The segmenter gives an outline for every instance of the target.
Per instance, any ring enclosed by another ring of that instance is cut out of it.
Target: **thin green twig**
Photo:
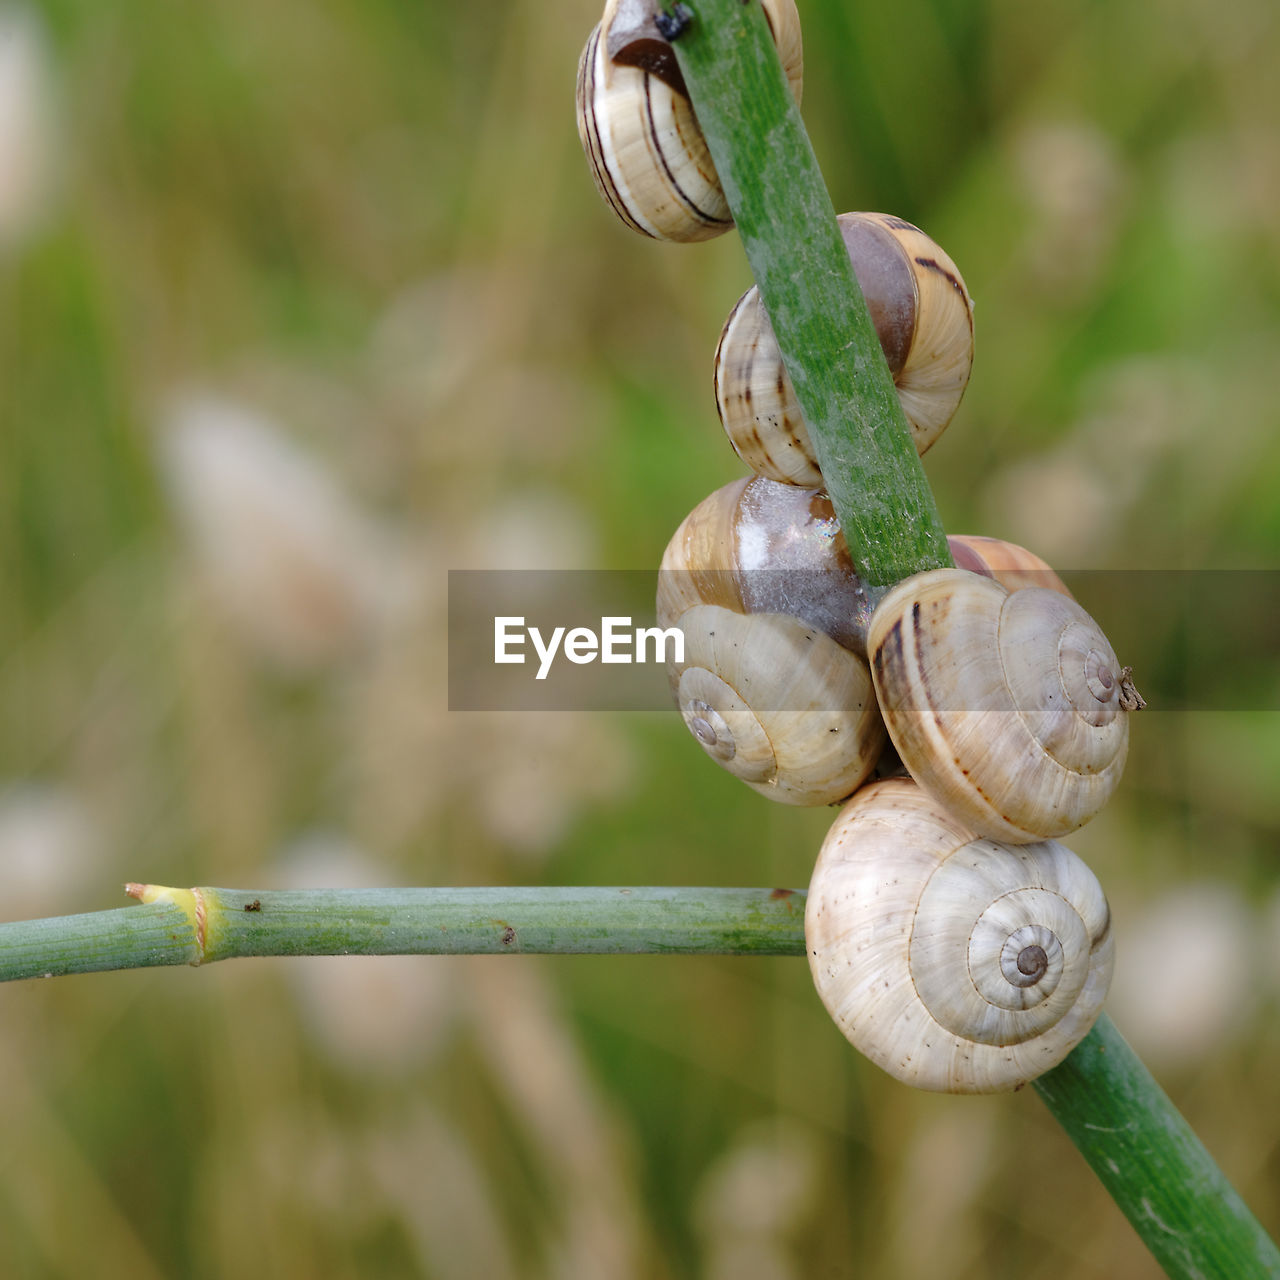
[[[945,533],[871,319],[838,228],[832,203],[769,35],[762,7],[734,0],[690,5],[695,20],[673,46],[807,425],[825,483],[858,573],[874,593],[918,571],[953,566]]]
[[[1225,1280],[1273,1280],[1280,1275],[1280,1252],[1190,1127],[1105,1013],[1067,1059],[1033,1084],[1169,1277],[1221,1277]]]
[[[569,888],[469,888],[255,891],[215,888],[177,889],[152,885],[130,885],[143,905],[57,918],[0,924],[0,981],[130,968],[206,963],[235,957],[352,954],[638,954],[803,955],[804,892],[783,889],[611,887]]]

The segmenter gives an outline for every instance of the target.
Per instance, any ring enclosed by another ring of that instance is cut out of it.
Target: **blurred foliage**
[[[591,4],[223,3],[47,0],[0,10],[0,884],[8,917],[110,906],[124,878],[174,883],[805,883],[829,814],[774,810],[704,762],[673,715],[450,715],[445,700],[444,599],[450,567],[651,567],[693,503],[739,473],[713,416],[709,363],[723,317],[749,280],[734,237],[692,249],[642,243],[613,224],[591,187],[572,122],[574,62],[596,14]],[[0,1271],[17,1276],[298,1275],[1080,1277],[1154,1274],[1141,1246],[1035,1099],[913,1096],[854,1059],[792,962],[638,958],[451,962],[241,962],[207,971],[104,975],[3,989]],[[880,207],[922,224],[959,263],[977,303],[978,365],[959,418],[927,461],[947,526],[1022,540],[1065,569],[1251,569],[1242,588],[1274,604],[1280,521],[1275,350],[1280,339],[1280,19],[1269,0],[1066,3],[805,0],[806,117],[837,208]],[[1152,711],[1137,724],[1124,794],[1072,844],[1098,871],[1116,907],[1120,942],[1114,1011],[1265,1224],[1280,1229],[1280,1150],[1269,1117],[1280,1111],[1280,914],[1277,685],[1264,663],[1254,710]],[[1142,613],[1101,618],[1162,672],[1178,655],[1144,652]],[[1171,914],[1203,964],[1165,967]],[[1206,932],[1164,899],[1216,902]]]

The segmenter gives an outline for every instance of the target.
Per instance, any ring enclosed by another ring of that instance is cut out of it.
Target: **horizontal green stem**
[[[784,78],[761,6],[736,0],[689,0],[694,21],[674,42],[675,52],[815,448],[825,484],[860,577],[873,589],[887,587],[915,572],[953,565],[937,508],[914,445],[883,352],[836,222],[835,212],[795,102]]]
[[[1273,1280],[1280,1275],[1280,1252],[1151,1074],[1104,1014],[1083,1042],[1058,1066],[1034,1082],[1035,1088],[1170,1277],[1220,1277],[1224,1280]]]
[[[778,889],[658,888],[474,888],[253,891],[213,888],[176,890],[155,886],[130,886],[143,905],[58,918],[0,924],[0,980],[166,965],[199,964],[235,957],[349,954],[638,954],[803,955],[804,892]]]

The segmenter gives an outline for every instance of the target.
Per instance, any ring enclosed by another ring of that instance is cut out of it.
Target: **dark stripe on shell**
[[[590,37],[580,65],[579,92],[583,116],[586,125],[588,157],[596,185],[601,195],[624,224],[635,231],[655,239],[653,233],[636,221],[620,192],[606,159],[596,112],[597,90],[596,68],[600,29],[597,24]]]
[[[646,121],[651,153],[656,157],[669,182],[670,188],[693,218],[706,226],[732,226],[732,219],[716,217],[701,209],[688,193],[681,187],[659,143],[657,126],[653,115],[652,98],[652,78],[646,75],[644,81]],[[677,135],[681,146],[687,151],[683,137]]]

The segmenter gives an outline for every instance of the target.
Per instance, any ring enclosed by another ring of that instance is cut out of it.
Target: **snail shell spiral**
[[[1128,744],[1128,713],[1122,693],[1123,670],[1099,625],[1071,598],[1038,586],[1010,592],[997,581],[956,568],[921,573],[895,586],[876,607],[867,636],[877,696],[893,743],[912,777],[973,832],[1018,844],[1064,835],[1084,824],[1104,806],[1122,775]]]
[[[695,242],[713,238],[733,226],[731,214],[707,147],[677,69],[673,65],[663,78],[639,66],[620,61],[609,35],[625,6],[622,0],[609,0],[601,21],[589,37],[579,63],[576,95],[579,134],[598,191],[624,224],[642,234],[668,241]],[[798,102],[802,94],[803,64],[800,24],[793,0],[764,0],[764,8],[787,79]]]
[[[689,731],[712,759],[766,797],[792,805],[832,804],[850,795],[869,775],[884,746],[885,737],[865,663],[823,634],[784,614],[739,614],[718,605],[700,605],[686,611],[678,622],[685,635],[684,660],[671,669],[679,709]]]
[[[873,1062],[907,1084],[934,1091],[985,1093],[1016,1089],[1057,1064],[1087,1033],[1101,1008],[1110,981],[1114,952],[1108,904],[1092,871],[1068,849],[1052,840],[1014,847],[973,836],[907,778],[872,783],[847,802],[821,848],[806,903],[805,934],[811,969],[822,1002],[848,1039]]]
[[[944,251],[918,228],[900,218],[874,213],[845,213],[837,218],[859,284],[878,334],[919,454],[923,455],[953,418],[967,384],[973,356],[972,304],[958,269]],[[813,487],[824,485],[815,453],[767,315],[754,285],[739,300],[724,326],[715,358],[715,393],[722,424],[736,452],[753,471],[779,481]]]

